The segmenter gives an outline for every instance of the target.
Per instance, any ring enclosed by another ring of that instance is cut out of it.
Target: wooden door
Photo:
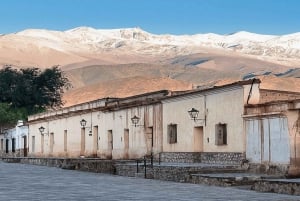
[[[124,158],[127,159],[129,158],[129,129],[124,129]]]
[[[27,157],[28,150],[27,149],[27,136],[24,136],[23,139],[23,149],[24,157]]]
[[[81,144],[80,151],[80,155],[83,156],[85,155],[85,128],[81,128]]]
[[[108,130],[108,135],[107,133],[108,139],[108,156],[106,156],[110,159],[112,159],[113,145],[113,134],[112,130]]]
[[[97,157],[97,152],[99,148],[98,147],[98,126],[94,126],[93,129],[93,157]]]

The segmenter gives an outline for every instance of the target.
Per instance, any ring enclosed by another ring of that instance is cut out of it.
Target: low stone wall
[[[56,167],[64,169],[76,170],[93,172],[102,173],[115,174],[116,170],[115,169],[115,162],[111,160],[91,159],[73,159],[67,158],[69,159],[63,158],[2,158],[3,161],[8,162],[13,162],[26,164],[39,165],[52,167]]]
[[[104,173],[115,174],[115,170],[114,161],[110,160],[79,160],[81,159],[74,161],[70,164],[73,164],[74,165],[76,170],[87,171],[91,172]]]
[[[162,162],[166,162],[183,163],[198,163],[217,164],[239,165],[240,165],[242,160],[244,159],[244,155],[243,153],[235,152],[163,152],[159,155],[161,163]]]
[[[138,167],[134,164],[131,165],[117,164],[115,165],[116,169],[116,174],[121,176],[134,177],[136,176],[137,168]],[[138,166],[139,170],[139,172],[142,172],[143,170],[141,166]]]
[[[248,169],[249,173],[250,172],[261,174],[279,175],[283,175],[286,176],[288,175],[289,165],[279,164],[274,165],[266,164],[256,164],[250,163]]]
[[[205,152],[201,153],[201,161],[202,163],[213,164],[221,164],[236,165],[240,165],[244,158],[244,154],[243,153],[235,152]]]
[[[160,160],[162,162],[166,162],[183,163],[200,163],[201,161],[201,153],[199,152],[163,152],[159,154]]]
[[[15,158],[11,157],[13,158],[2,158],[2,160],[8,163],[20,163],[21,159],[19,158]]]
[[[166,166],[156,166],[154,167],[153,168],[153,178],[159,180],[171,181],[180,182],[189,182],[191,178],[190,175],[192,173],[200,171],[201,168],[197,167],[184,167]]]
[[[235,170],[233,173],[228,176],[225,172],[222,172],[222,174],[192,174],[191,177],[190,183],[199,184],[211,185],[218,186],[226,186],[224,187],[233,186],[253,185],[256,181],[263,179],[259,176],[244,175],[238,174],[239,171]],[[241,173],[246,173],[242,170],[240,170],[240,174]]]
[[[201,173],[205,174],[214,173],[238,172],[244,172],[243,170],[239,169],[235,166],[183,166],[177,166],[160,165],[156,166],[153,166],[153,177],[154,179],[170,181],[192,183],[192,175],[195,174]]]
[[[4,149],[2,152],[1,150],[0,155],[2,157],[23,157],[24,155],[24,149],[16,149],[15,152],[13,152],[10,150],[7,154]]]
[[[43,166],[56,167],[62,167],[62,165],[65,159],[61,158],[18,158],[20,159],[20,163],[25,164],[39,165]],[[6,160],[5,158],[2,160]]]
[[[251,189],[257,191],[264,192],[268,192],[285,194],[296,195],[300,195],[300,183],[295,182],[281,181],[283,182],[277,181],[259,181],[252,185]]]
[[[139,163],[137,163],[137,160],[132,160],[128,161],[116,161],[115,166],[116,171],[116,175],[131,177],[139,177],[151,179],[153,178],[153,167],[148,159],[146,162],[146,168],[145,168],[143,160],[139,160]],[[146,173],[146,177],[145,175]],[[130,163],[127,163],[128,162]]]

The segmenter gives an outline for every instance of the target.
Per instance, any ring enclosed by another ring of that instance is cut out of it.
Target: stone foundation
[[[24,149],[16,149],[15,152],[12,152],[11,149],[8,153],[4,152],[6,151],[4,150],[0,152],[0,156],[3,158],[4,157],[24,157]]]
[[[163,152],[159,154],[160,160],[162,162],[166,162],[183,163],[200,163],[201,161],[201,153],[199,152]]]
[[[201,161],[202,163],[213,164],[219,164],[236,165],[240,165],[242,162],[244,158],[244,154],[243,153],[235,152],[204,152],[202,153],[201,154]]]
[[[159,154],[160,158],[160,161],[163,162],[184,163],[198,163],[217,164],[238,165],[240,165],[243,159],[244,159],[244,155],[243,153],[235,152],[222,152],[224,153],[218,152],[163,152]]]

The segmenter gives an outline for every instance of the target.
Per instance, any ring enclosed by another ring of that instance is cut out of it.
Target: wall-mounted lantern
[[[192,120],[194,120],[195,123],[197,120],[204,120],[204,123],[206,127],[206,115],[205,113],[205,117],[201,119],[202,118],[198,118],[199,112],[200,111],[194,108],[192,108],[192,109],[188,111],[189,115]]]
[[[42,125],[39,129],[39,131],[41,134],[42,135],[47,134],[45,135],[50,135],[48,133],[44,133],[45,129]]]
[[[85,119],[82,119],[80,122],[81,127],[84,128],[91,128],[92,126],[91,124],[91,127],[88,127],[86,126],[87,122]],[[89,136],[92,136],[92,132],[91,129],[89,132]]]
[[[133,115],[135,116],[131,118],[132,123],[135,127],[139,126],[137,125],[140,119],[140,118],[135,115]]]
[[[87,121],[84,119],[83,118],[80,122],[81,127],[83,128],[87,127],[86,126]]]
[[[193,119],[196,123],[196,120],[199,120],[197,119],[199,112],[200,111],[194,108],[193,108],[189,111],[188,112],[192,120]]]

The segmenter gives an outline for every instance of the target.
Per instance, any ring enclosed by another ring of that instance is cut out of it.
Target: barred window
[[[168,143],[171,144],[177,143],[177,124],[170,124],[169,123],[167,132],[168,134]]]
[[[215,129],[216,127],[215,131],[216,129],[215,138],[215,144],[218,145],[227,145],[227,124],[223,124],[219,123],[220,124],[216,124]]]

